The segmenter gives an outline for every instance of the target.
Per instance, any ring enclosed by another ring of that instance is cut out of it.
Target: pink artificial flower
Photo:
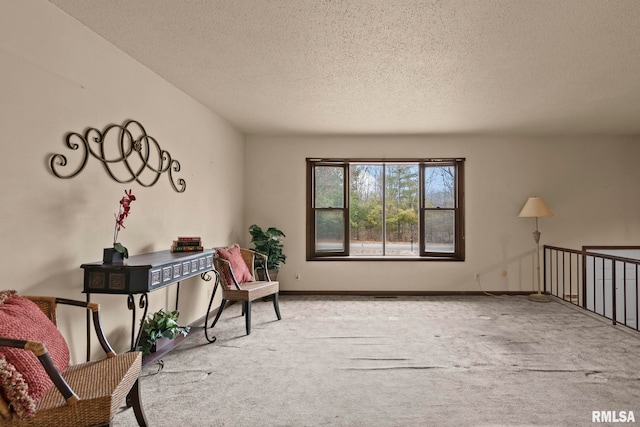
[[[121,229],[125,228],[124,224],[124,220],[129,216],[131,207],[131,202],[137,200],[131,189],[125,191],[125,196],[121,198],[119,202],[120,206],[119,211],[115,216],[114,238],[113,240],[114,248],[119,252],[123,253],[124,257],[127,258],[128,256],[128,250],[121,244],[117,242],[118,233]]]

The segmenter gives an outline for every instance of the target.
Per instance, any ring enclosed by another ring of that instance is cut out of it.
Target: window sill
[[[316,257],[307,257],[307,261],[376,261],[391,262],[395,261],[406,262],[404,261],[413,262],[453,261],[464,261],[464,258],[460,258],[451,256],[427,256],[423,257],[417,256],[412,257],[400,256],[386,256],[382,257],[370,256],[365,257],[363,256],[320,256]]]

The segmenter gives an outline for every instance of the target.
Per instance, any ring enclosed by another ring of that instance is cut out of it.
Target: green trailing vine
[[[173,339],[181,335],[186,336],[189,330],[189,326],[180,326],[178,323],[179,312],[177,310],[169,312],[162,309],[157,312],[148,315],[143,324],[142,329],[139,346],[143,355],[147,355],[151,353],[154,346],[159,338],[164,338]]]

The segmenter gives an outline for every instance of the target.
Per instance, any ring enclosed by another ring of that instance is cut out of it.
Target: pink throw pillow
[[[238,245],[234,245],[228,248],[218,248],[217,253],[219,257],[230,262],[232,272],[239,284],[253,281],[253,277],[241,255],[240,249]],[[233,281],[230,274],[225,270],[223,273],[228,286],[233,286]]]
[[[62,372],[67,369],[69,362],[69,351],[66,342],[54,324],[46,316],[35,303],[18,295],[13,291],[0,291],[0,336],[14,339],[36,341],[44,343],[56,367]],[[0,347],[0,392],[8,402],[19,417],[32,416],[35,412],[35,406],[53,384],[37,357],[30,351],[22,349],[7,347]]]

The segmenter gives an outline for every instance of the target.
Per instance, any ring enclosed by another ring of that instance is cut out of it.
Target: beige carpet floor
[[[246,337],[239,304],[226,309],[213,331],[218,341],[207,345],[202,329],[194,329],[195,335],[163,358],[164,368],[158,372],[157,365],[145,366],[141,383],[143,405],[151,426],[363,426],[592,426],[592,411],[632,411],[640,423],[640,335],[557,301],[546,304],[532,302],[522,296],[461,296],[384,298],[345,296],[284,296],[280,298],[281,321],[277,321],[271,302],[254,302],[252,334]],[[123,409],[113,422],[116,427],[137,426],[131,409]]]

